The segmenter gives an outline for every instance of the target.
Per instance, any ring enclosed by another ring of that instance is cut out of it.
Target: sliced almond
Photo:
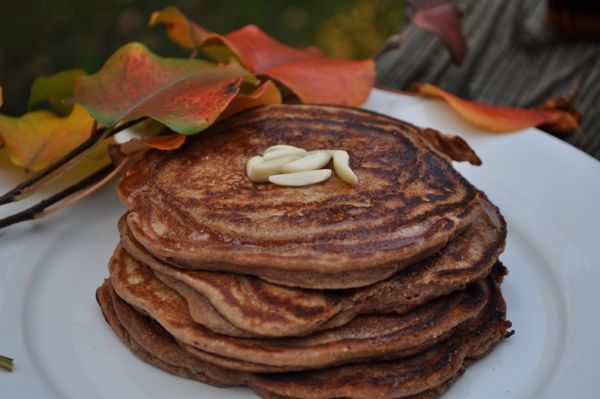
[[[307,155],[307,151],[303,149],[293,147],[295,148],[288,148],[276,150],[266,153],[264,153],[263,157],[265,161],[271,160],[284,157],[295,155],[302,157]]]
[[[279,145],[275,145],[268,148],[264,151],[264,154],[266,154],[270,152],[275,151],[286,149],[302,149],[302,148],[290,145],[280,144]]]
[[[344,181],[349,184],[354,185],[358,184],[358,179],[356,175],[352,170],[349,165],[349,155],[346,151],[340,150],[334,150],[333,153],[333,163],[336,174]]]
[[[284,186],[304,186],[321,182],[328,179],[331,175],[331,169],[321,169],[317,170],[313,170],[292,173],[273,175],[268,178],[268,181],[274,184]]]
[[[287,164],[282,167],[282,172],[287,173],[315,170],[323,167],[331,160],[331,155],[329,151],[323,151],[325,150],[315,152],[300,159]]]
[[[254,156],[247,161],[246,166],[246,172],[249,177],[251,175],[251,171],[254,166],[262,162],[263,162],[263,157],[259,156]]]
[[[282,166],[288,163],[296,160],[300,158],[299,156],[286,156],[288,157],[278,158],[273,160],[267,161],[263,160],[262,162],[258,162],[251,167],[248,176],[252,181],[259,182],[267,182],[269,177],[269,176],[281,173]]]

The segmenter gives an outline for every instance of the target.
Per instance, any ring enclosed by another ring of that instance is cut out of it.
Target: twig
[[[23,199],[33,193],[39,186],[42,182],[46,183],[49,181],[48,176],[52,175],[59,169],[65,165],[86,152],[103,139],[111,136],[140,122],[147,118],[139,118],[135,120],[123,123],[113,128],[94,128],[89,138],[67,154],[62,158],[42,170],[31,176],[11,190],[0,197],[0,205],[2,205]]]
[[[115,168],[108,174],[99,181],[93,184],[60,202],[55,206],[38,213],[35,218],[36,219],[42,218],[62,209],[86,197],[99,189],[109,182],[113,177],[122,172],[129,163],[127,157]]]
[[[2,219],[0,219],[0,229],[16,223],[35,219],[45,215],[45,212],[48,207],[68,197],[101,181],[115,169],[115,167],[112,163],[103,167],[97,171],[69,187],[43,200],[31,207],[15,214]]]

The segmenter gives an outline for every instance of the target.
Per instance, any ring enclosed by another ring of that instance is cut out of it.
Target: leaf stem
[[[42,183],[49,181],[48,177],[53,174],[59,169],[73,160],[86,152],[104,139],[130,127],[147,118],[138,118],[138,119],[123,123],[115,127],[103,128],[98,129],[95,122],[89,138],[60,159],[42,170],[34,174],[11,190],[0,197],[0,205],[2,205],[20,200],[25,198],[32,194]]]
[[[4,369],[7,371],[12,372],[14,369],[14,363],[13,359],[5,356],[0,355],[0,368]]]
[[[48,207],[92,185],[101,181],[115,169],[115,166],[111,163],[103,167],[87,177],[59,192],[41,201],[35,205],[15,214],[2,219],[0,219],[0,229],[17,223],[38,218],[43,216]]]

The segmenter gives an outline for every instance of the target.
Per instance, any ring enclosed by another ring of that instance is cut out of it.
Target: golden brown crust
[[[151,268],[159,279],[186,299],[192,318],[215,332],[238,337],[264,336],[269,337],[296,336],[346,324],[359,314],[372,313],[405,312],[434,298],[462,288],[468,284],[487,275],[504,247],[506,232],[506,225],[496,208],[482,196],[476,218],[470,227],[435,256],[411,266],[386,280],[353,290],[312,290],[279,286],[251,276],[219,272],[196,271],[178,268],[168,265],[149,254],[129,232],[124,217],[118,222],[123,246],[133,258]]]
[[[154,255],[169,263],[194,269],[215,270],[253,274],[281,284],[314,288],[347,288],[367,285],[379,281],[440,249],[471,222],[476,190],[452,168],[448,159],[460,153],[453,145],[451,154],[439,150],[439,143],[454,142],[439,135],[433,144],[429,135],[409,124],[353,108],[301,105],[283,105],[260,108],[231,119],[192,139],[173,156],[153,152],[133,168],[119,186],[119,194],[131,211],[126,221],[134,236]],[[253,183],[246,177],[244,165],[248,158],[277,143],[297,144],[308,149],[341,148],[351,152],[352,166],[361,181],[357,187],[350,186],[334,176],[321,184],[298,188]]]
[[[272,339],[262,338],[237,338],[214,333],[191,319],[185,300],[155,277],[150,269],[131,258],[120,246],[116,251],[109,265],[111,283],[118,295],[124,300],[153,318],[187,347],[192,347],[215,358],[214,362],[223,366],[239,364],[236,368],[252,371],[296,370],[304,368],[324,367],[332,365],[384,356],[405,356],[432,345],[461,324],[476,316],[485,304],[486,295],[478,284],[433,301],[406,314],[370,315],[360,316],[344,326],[311,334],[305,337]]]
[[[505,305],[498,286],[500,267],[487,281],[491,290],[490,300],[481,314],[448,339],[416,356],[402,359],[372,362],[319,370],[279,374],[261,374],[243,373],[224,369],[190,356],[156,323],[140,314],[111,292],[111,285],[107,282],[97,291],[97,298],[106,319],[126,345],[144,360],[175,374],[221,386],[247,384],[263,397],[275,399],[312,398],[387,398],[433,399],[442,394],[464,370],[466,366],[487,353],[501,340],[510,324],[505,321]],[[122,311],[115,312],[114,304]]]

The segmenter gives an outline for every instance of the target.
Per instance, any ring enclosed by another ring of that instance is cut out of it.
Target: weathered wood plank
[[[435,35],[410,27],[407,40],[403,46],[384,55],[378,62],[378,85],[405,90],[414,81],[432,82],[461,96],[484,102],[520,106],[535,106],[557,94],[567,95],[577,88],[576,103],[584,113],[581,125],[588,138],[582,140],[580,136],[572,135],[562,138],[600,160],[600,42],[568,40],[555,33],[546,23],[546,2],[537,0],[461,0],[455,2],[464,13],[463,24],[469,47],[469,52],[462,66],[451,65],[446,49]]]

